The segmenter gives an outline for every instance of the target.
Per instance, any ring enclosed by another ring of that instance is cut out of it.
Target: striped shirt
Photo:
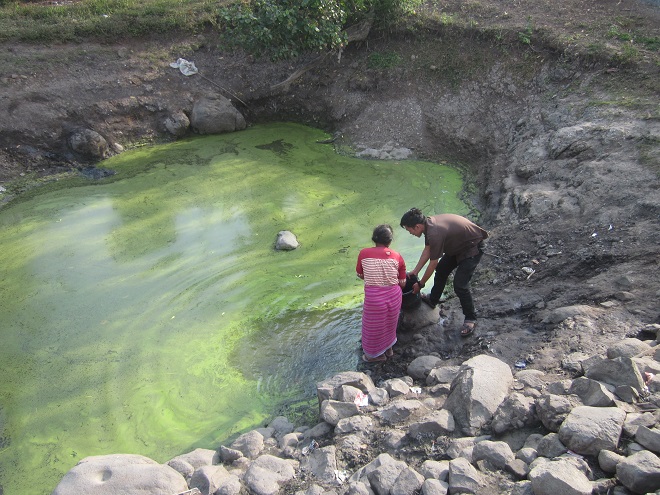
[[[387,286],[398,285],[400,280],[406,280],[406,268],[405,263],[400,254],[386,247],[373,247],[362,249],[359,254],[356,269],[357,274],[363,276],[366,286]]]

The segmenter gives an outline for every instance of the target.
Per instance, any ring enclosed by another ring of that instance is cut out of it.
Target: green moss
[[[0,211],[0,265],[1,370],[0,399],[3,405],[5,449],[0,451],[0,464],[13,469],[0,471],[0,483],[8,493],[38,494],[51,491],[62,475],[84,456],[122,452],[143,454],[161,462],[197,447],[212,448],[243,431],[263,424],[275,411],[290,411],[295,417],[307,417],[300,407],[314,395],[314,383],[336,372],[354,368],[358,359],[362,287],[354,272],[358,250],[369,245],[373,226],[386,222],[396,227],[402,213],[414,205],[430,213],[445,211],[468,214],[468,206],[457,198],[462,184],[459,170],[429,162],[365,161],[337,155],[331,146],[316,143],[328,137],[320,131],[297,125],[275,124],[228,135],[202,138],[126,152],[100,164],[118,172],[106,181],[61,180],[57,183],[83,186],[46,191]],[[424,244],[398,227],[393,247],[414,265]],[[274,240],[281,229],[296,233],[302,247],[290,252],[274,251]]]

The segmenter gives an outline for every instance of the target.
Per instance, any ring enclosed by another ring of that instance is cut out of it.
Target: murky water
[[[282,124],[257,127],[227,136],[202,138],[121,154],[104,165],[118,171],[115,181],[64,189],[0,210],[0,470],[0,482],[6,494],[40,495],[50,493],[64,473],[85,456],[112,453],[140,453],[161,462],[197,447],[214,448],[233,435],[263,424],[283,404],[313,398],[315,382],[341,370],[354,369],[359,355],[361,283],[354,275],[357,252],[370,244],[372,227],[385,221],[397,227],[394,245],[413,267],[424,242],[397,228],[401,214],[413,205],[430,212],[449,211],[466,214],[468,208],[456,198],[461,186],[460,174],[449,167],[431,163],[362,161],[336,155],[330,146],[315,143],[327,137],[323,132],[297,125]],[[302,246],[294,252],[276,252],[272,246],[279,230],[293,230]]]

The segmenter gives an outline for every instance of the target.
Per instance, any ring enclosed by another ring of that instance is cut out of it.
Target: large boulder
[[[568,461],[560,460],[541,463],[531,470],[528,477],[531,482],[534,495],[592,495],[592,484],[584,473]]]
[[[251,493],[258,495],[276,495],[279,491],[281,485],[291,480],[295,477],[295,471],[290,462],[271,455],[262,455],[250,464],[244,476],[244,481]]]
[[[230,100],[224,97],[218,95],[214,96],[203,97],[195,102],[193,108],[190,120],[192,128],[199,134],[217,134],[238,131],[246,128],[246,122],[243,116],[232,104]]]
[[[642,494],[655,492],[660,489],[660,458],[648,450],[643,450],[624,459],[616,465],[616,478],[627,488],[636,493]]]
[[[371,378],[364,373],[351,371],[343,372],[321,382],[317,383],[317,394],[319,405],[325,400],[340,400],[342,393],[342,386],[346,385],[354,387],[362,391],[363,393],[368,394],[376,388]]]
[[[186,491],[188,486],[183,476],[170,466],[161,464],[144,456],[128,454],[115,454],[87,457],[83,459],[64,476],[51,495],[114,495],[124,493],[138,493],[142,495],[160,495],[164,493],[176,493]]]
[[[451,412],[458,427],[467,435],[476,435],[481,428],[491,421],[500,404],[504,401],[513,382],[513,376],[508,365],[499,359],[485,355],[479,355],[464,362],[457,376],[452,383],[451,391],[443,407]]]
[[[68,142],[70,149],[86,158],[97,160],[101,160],[107,156],[109,152],[109,146],[105,138],[95,131],[90,129],[83,129],[73,132],[69,137]]]
[[[597,456],[601,449],[613,451],[617,449],[619,438],[621,434],[626,415],[624,411],[615,407],[601,407],[579,406],[572,410],[560,427],[558,434],[561,442],[574,452],[585,455]]]

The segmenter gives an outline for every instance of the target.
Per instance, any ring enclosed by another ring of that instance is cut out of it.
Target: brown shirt
[[[488,237],[488,233],[483,229],[464,217],[453,214],[441,214],[426,218],[425,244],[430,246],[430,260],[437,260],[445,254],[449,256],[456,256],[458,262],[478,254],[478,244]]]

